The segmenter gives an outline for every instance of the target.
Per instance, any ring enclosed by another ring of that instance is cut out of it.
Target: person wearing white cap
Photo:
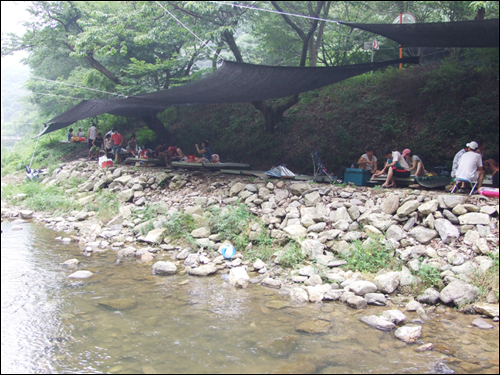
[[[456,179],[462,179],[467,180],[473,182],[477,181],[478,183],[477,189],[480,190],[484,177],[483,165],[481,155],[482,154],[478,153],[479,146],[477,142],[474,141],[467,144],[470,150],[464,154],[460,159],[458,167],[456,173]],[[462,188],[464,185],[462,183]]]
[[[470,150],[469,146],[470,144],[470,142],[466,144],[465,148],[462,149],[454,156],[452,170],[451,175],[454,179],[456,176],[456,172],[458,168],[459,162],[461,158],[464,154]]]

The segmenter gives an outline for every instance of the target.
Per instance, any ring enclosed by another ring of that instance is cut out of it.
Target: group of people
[[[186,156],[180,148],[176,146],[168,146],[167,141],[162,141],[158,147],[155,150],[154,156],[158,159],[164,160],[167,167],[171,167],[171,161],[178,161],[187,160]],[[202,147],[200,148],[198,144],[195,144],[196,149],[200,157],[195,158],[194,162],[201,162],[208,163],[212,162],[212,153],[209,147],[209,140],[202,141]]]
[[[105,155],[109,156],[113,155],[115,163],[119,162],[119,154],[124,145],[124,140],[121,134],[113,128],[109,131],[103,137],[101,132],[98,132],[96,124],[93,124],[91,128],[89,129],[88,134],[89,159],[93,159],[98,157],[100,149],[104,147]],[[131,155],[138,156],[138,150],[137,141],[135,133],[132,133],[128,142],[128,150]]]
[[[387,178],[382,187],[397,187],[394,177],[408,177],[413,174],[415,176],[422,176],[428,173],[425,168],[420,156],[414,155],[410,149],[404,149],[402,153],[385,148],[382,153],[386,161],[382,170],[378,170],[377,158],[374,154],[375,152],[372,147],[367,147],[364,154],[363,154],[358,161],[359,168],[368,171],[373,174],[372,178],[387,174]]]
[[[359,168],[371,172],[374,178],[386,174],[386,180],[381,187],[397,187],[394,177],[408,178],[412,175],[416,177],[425,175],[428,173],[425,168],[422,159],[418,156],[413,154],[410,149],[404,149],[402,153],[388,149],[383,149],[382,154],[386,160],[382,170],[378,170],[377,159],[373,147],[367,147],[364,153],[358,161]],[[466,144],[466,147],[458,152],[454,158],[451,176],[456,179],[461,181],[461,187],[459,192],[464,192],[466,181],[477,182],[477,189],[481,187],[486,172],[492,173],[493,181],[493,186],[498,187],[498,159],[488,159],[483,162],[484,152],[486,145],[484,141],[473,141]]]
[[[74,133],[74,129],[70,127],[67,137],[68,142],[70,142],[73,137],[82,138],[85,136],[85,135],[80,127],[78,130],[78,133],[77,131],[75,135]]]

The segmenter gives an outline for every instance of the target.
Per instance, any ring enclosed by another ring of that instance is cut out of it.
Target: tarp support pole
[[[402,59],[403,54],[402,50],[402,46],[400,43],[400,51],[399,58]],[[403,18],[403,13],[400,13],[400,24],[404,23],[402,22]],[[400,71],[402,69],[402,65],[404,64],[400,63],[399,66]]]

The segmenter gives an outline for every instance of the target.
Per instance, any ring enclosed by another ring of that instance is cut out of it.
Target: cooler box
[[[365,186],[370,179],[371,179],[372,175],[370,172],[362,169],[351,168],[347,168],[344,173],[344,182],[347,183],[351,182],[359,186]]]

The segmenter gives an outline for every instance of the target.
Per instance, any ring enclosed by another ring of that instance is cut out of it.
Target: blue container
[[[370,172],[362,169],[351,168],[347,168],[344,173],[344,181],[347,183],[351,182],[359,186],[366,186],[367,182],[371,179],[372,175]]]

